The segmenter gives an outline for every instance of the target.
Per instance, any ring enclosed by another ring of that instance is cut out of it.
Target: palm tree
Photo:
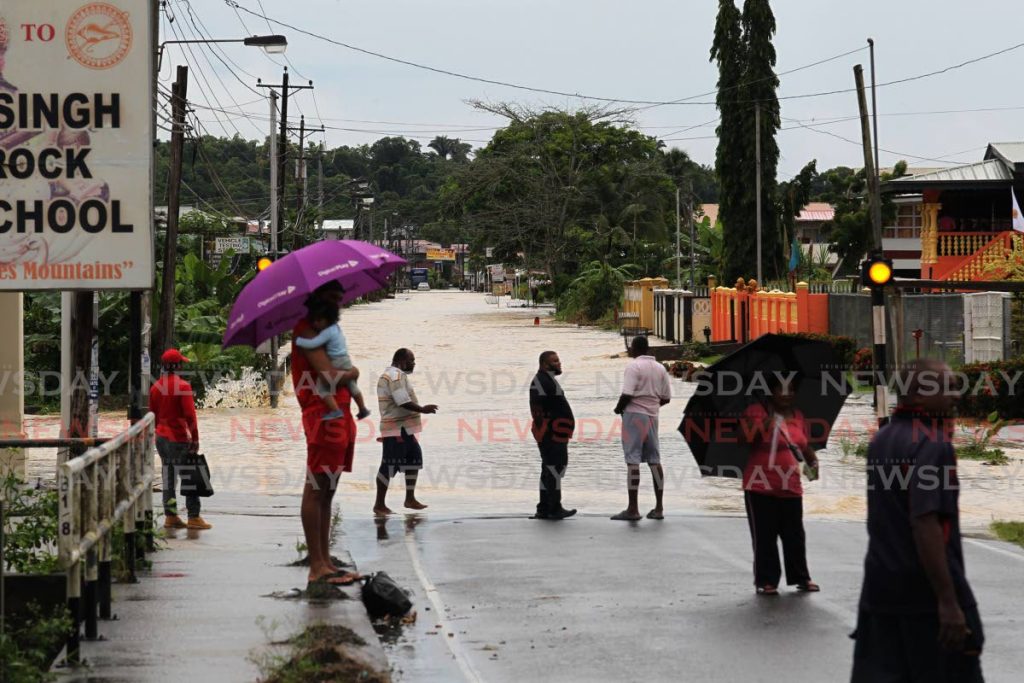
[[[427,146],[435,151],[439,158],[443,160],[449,160],[460,162],[467,161],[469,152],[472,148],[470,144],[462,142],[457,138],[453,139],[443,135],[438,135]]]

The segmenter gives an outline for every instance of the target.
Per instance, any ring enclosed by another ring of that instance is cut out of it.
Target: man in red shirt
[[[155,416],[157,449],[162,462],[163,480],[162,494],[165,516],[165,528],[209,529],[213,526],[203,520],[200,514],[200,498],[196,495],[185,495],[188,518],[187,524],[178,516],[176,496],[178,468],[184,465],[187,455],[199,453],[199,438],[196,413],[191,385],[177,374],[181,364],[189,361],[178,350],[173,348],[165,351],[161,357],[163,373],[150,389],[149,409]]]

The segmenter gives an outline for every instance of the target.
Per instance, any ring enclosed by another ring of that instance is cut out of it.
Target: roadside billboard
[[[440,249],[428,249],[426,253],[426,261],[456,261],[455,249],[446,249],[442,248]]]
[[[149,0],[112,0],[100,2],[53,0],[4,0],[0,6],[0,290],[77,289],[150,289],[154,278],[151,181],[152,146],[152,48]]]

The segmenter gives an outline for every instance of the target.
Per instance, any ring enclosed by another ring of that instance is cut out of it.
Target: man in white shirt
[[[402,347],[394,353],[392,364],[379,378],[377,388],[380,416],[380,428],[383,454],[376,482],[377,494],[373,510],[376,515],[392,514],[392,510],[387,507],[385,500],[390,481],[396,472],[402,472],[405,478],[406,492],[404,507],[419,511],[427,507],[415,498],[415,488],[419,470],[423,467],[422,451],[415,435],[422,431],[421,414],[435,414],[438,406],[431,404],[420,407],[408,377],[413,371],[416,363],[413,351]]]
[[[671,398],[671,385],[668,371],[649,353],[649,344],[646,336],[637,336],[632,339],[629,355],[633,359],[625,369],[622,393],[613,412],[622,416],[622,441],[627,469],[628,508],[613,516],[613,520],[636,521],[641,519],[638,504],[638,491],[640,479],[640,463],[648,463],[652,472],[656,501],[656,506],[646,515],[650,519],[663,519],[663,502],[664,478],[660,458],[658,434],[658,416],[660,407],[669,403]]]

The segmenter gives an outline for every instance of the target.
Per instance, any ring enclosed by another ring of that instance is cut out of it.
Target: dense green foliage
[[[675,190],[681,188],[683,205],[717,200],[718,186],[713,171],[692,161],[682,149],[663,150],[660,142],[637,131],[619,112],[596,110],[569,111],[553,110],[535,111],[504,105],[476,105],[508,118],[508,124],[472,156],[469,144],[441,135],[426,145],[400,137],[389,137],[361,147],[308,148],[308,201],[302,213],[295,212],[297,187],[289,183],[284,204],[288,208],[281,246],[293,249],[318,238],[319,219],[356,218],[361,237],[380,239],[424,238],[445,244],[470,243],[474,249],[469,265],[472,269],[496,262],[548,273],[555,283],[549,295],[559,297],[588,262],[604,261],[614,268],[634,263],[636,275],[674,275]],[[182,200],[217,216],[266,217],[269,203],[267,143],[236,138],[230,139],[207,137],[188,143]],[[181,232],[201,241],[230,229],[222,219],[208,219],[197,226],[182,223]],[[356,212],[355,182],[366,182],[375,199],[372,215]],[[165,197],[167,145],[158,148],[157,198]],[[695,249],[704,261],[709,251],[699,239]],[[689,250],[688,234],[683,233],[683,253]],[[609,309],[619,303],[614,294]]]
[[[725,248],[722,281],[733,282],[739,277],[750,277],[756,270],[756,225],[757,215],[755,122],[760,111],[761,176],[762,264],[767,278],[782,275],[782,238],[778,227],[779,208],[776,204],[777,190],[776,174],[779,151],[774,135],[780,126],[779,106],[776,94],[778,79],[774,72],[776,56],[772,41],[776,29],[775,20],[768,0],[745,0],[741,13],[732,0],[720,0],[710,58],[718,64],[719,76],[716,100],[721,119],[718,129],[719,141],[716,157],[716,168],[721,188],[719,217],[723,225]]]
[[[50,666],[53,658],[60,648],[71,626],[71,621],[66,610],[62,608],[50,614],[37,610],[26,618],[11,622],[0,636],[0,681],[7,683],[38,683],[55,679],[55,675],[50,673]]]
[[[46,574],[56,571],[59,567],[57,555],[57,535],[58,503],[56,491],[29,487],[12,475],[0,481],[0,497],[5,501],[4,530],[4,560],[7,571],[29,574]]]

